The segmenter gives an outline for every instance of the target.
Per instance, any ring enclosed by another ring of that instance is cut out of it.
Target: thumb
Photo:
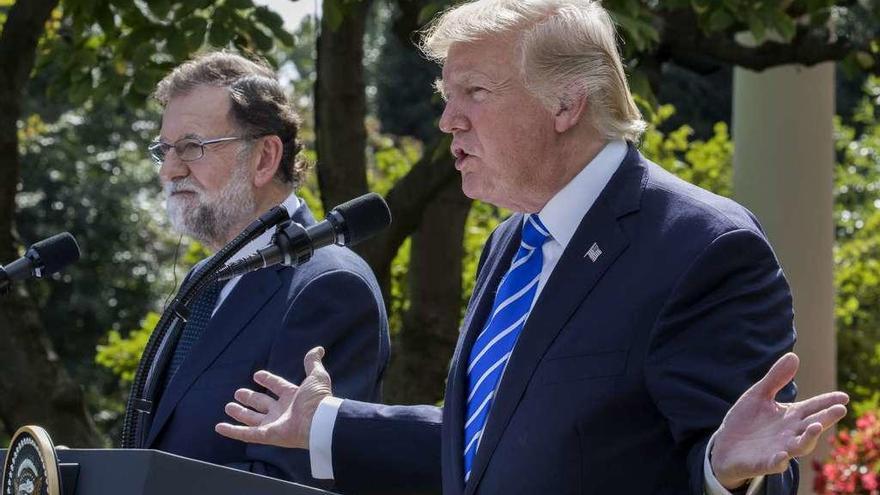
[[[797,355],[792,352],[788,352],[776,361],[764,377],[751,387],[749,392],[754,393],[761,397],[773,400],[779,391],[794,379],[799,366],[799,359]]]
[[[318,346],[308,351],[304,358],[304,363],[305,371],[307,376],[314,376],[320,380],[328,382],[330,378],[321,360],[324,356],[325,352],[323,347]]]

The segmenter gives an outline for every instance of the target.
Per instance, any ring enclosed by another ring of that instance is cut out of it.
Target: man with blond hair
[[[218,424],[219,433],[246,441],[310,449],[313,475],[334,479],[340,490],[390,492],[441,491],[446,494],[614,494],[758,492],[780,494],[796,491],[798,469],[792,458],[812,451],[820,433],[844,415],[846,394],[831,393],[793,404],[796,365],[791,294],[778,263],[755,218],[742,206],[681,181],[641,156],[635,145],[645,126],[629,92],[611,18],[598,2],[587,0],[482,0],[460,5],[442,14],[425,32],[423,52],[444,66],[439,87],[447,103],[439,127],[453,136],[451,149],[466,195],[516,212],[488,238],[447,381],[445,407],[377,405],[331,397],[330,377],[320,362],[324,350],[314,349],[305,358],[307,377],[299,387],[266,372],[254,378],[279,398],[240,389],[226,411],[244,425]]]

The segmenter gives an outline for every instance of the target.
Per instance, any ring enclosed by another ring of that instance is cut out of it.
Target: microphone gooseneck
[[[381,196],[375,193],[369,193],[337,206],[330,211],[324,220],[314,225],[306,227],[294,222],[289,222],[278,227],[271,244],[252,255],[225,266],[216,273],[214,280],[227,280],[263,268],[280,264],[287,266],[297,266],[309,260],[316,249],[333,244],[344,246],[352,246],[374,235],[388,226],[391,221],[391,214],[387,204]]]

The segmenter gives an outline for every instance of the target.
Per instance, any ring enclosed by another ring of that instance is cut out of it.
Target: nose
[[[448,100],[445,106],[439,122],[439,127],[442,132],[447,133],[453,133],[467,130],[470,126],[469,121],[459,107],[452,100]]]
[[[172,150],[169,150],[160,168],[159,173],[160,179],[163,184],[189,175],[190,171],[186,164],[178,158],[176,152]]]

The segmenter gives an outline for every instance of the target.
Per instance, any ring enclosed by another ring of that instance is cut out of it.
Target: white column
[[[834,109],[834,63],[825,63],[813,67],[783,66],[758,73],[740,68],[734,70],[733,138],[735,143],[734,164],[734,194],[736,199],[756,214],[763,226],[779,258],[792,289],[798,340],[795,349],[802,362],[796,380],[801,400],[836,388],[836,343],[833,314],[833,235],[832,198],[834,154],[832,128]],[[811,493],[813,474],[810,459],[801,459],[801,494]],[[824,437],[816,454],[823,458],[827,452]]]

